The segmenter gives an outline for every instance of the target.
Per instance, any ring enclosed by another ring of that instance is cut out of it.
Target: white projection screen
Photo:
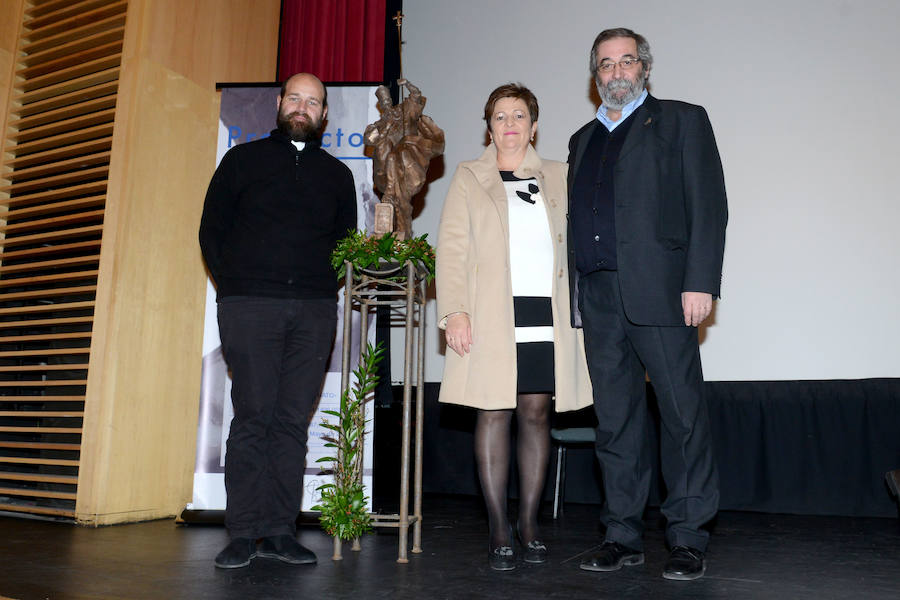
[[[568,136],[595,115],[587,63],[591,42],[603,28],[627,26],[648,37],[655,60],[650,79],[653,95],[705,105],[713,125],[724,164],[730,211],[721,301],[701,335],[705,379],[742,381],[900,377],[900,234],[900,167],[897,146],[900,135],[900,34],[900,3],[890,0],[643,1],[611,3],[583,0],[408,0],[405,4],[403,73],[428,96],[426,111],[447,133],[443,167],[436,165],[413,229],[435,240],[443,200],[457,163],[480,155],[485,139],[482,112],[487,95],[497,85],[518,80],[534,90],[540,104],[537,150],[544,157],[566,161]],[[426,381],[441,381],[443,351],[432,302],[427,324]],[[403,360],[393,360],[396,380]]]

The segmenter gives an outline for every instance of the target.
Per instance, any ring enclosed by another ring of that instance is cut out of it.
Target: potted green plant
[[[380,237],[368,236],[363,232],[357,231],[349,234],[339,241],[331,256],[331,262],[340,280],[346,276],[346,261],[353,265],[354,270],[379,275],[389,275],[395,278],[403,277],[402,273],[396,274],[408,260],[413,262],[418,270],[430,281],[434,277],[435,265],[435,254],[434,249],[427,240],[427,234],[406,240],[397,239],[393,233],[388,233]]]
[[[367,422],[365,418],[365,404],[378,382],[377,367],[383,357],[383,346],[379,343],[376,347],[368,344],[360,359],[357,369],[352,372],[357,380],[352,389],[352,399],[350,389],[342,392],[338,410],[322,411],[335,419],[334,423],[326,419],[322,425],[333,433],[326,438],[325,447],[334,449],[335,455],[319,458],[317,462],[330,462],[333,482],[319,486],[321,501],[311,509],[321,512],[319,519],[324,531],[340,540],[354,540],[371,530],[371,517],[367,509],[367,498],[362,482],[364,430]]]

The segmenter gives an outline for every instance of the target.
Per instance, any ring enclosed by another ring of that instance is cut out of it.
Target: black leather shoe
[[[597,552],[582,560],[580,568],[584,570],[606,572],[619,570],[623,566],[636,566],[644,563],[644,554],[636,550],[627,547],[615,542],[609,541],[605,541]]]
[[[663,576],[665,579],[676,580],[693,580],[701,577],[705,574],[706,565],[704,557],[704,553],[696,549],[684,546],[676,546],[672,550],[664,569]]]
[[[490,550],[488,555],[490,569],[498,571],[509,571],[516,569],[516,558],[514,550],[511,546],[499,546]]]
[[[246,538],[235,538],[216,556],[214,564],[218,568],[227,569],[244,567],[249,565],[252,558],[257,556],[255,540]]]
[[[899,503],[900,501],[900,470],[894,470],[886,473],[885,478],[886,482],[891,493]]]
[[[303,546],[291,535],[283,535],[267,537],[261,541],[257,552],[257,556],[277,559],[283,562],[291,564],[313,564],[317,562],[317,557],[313,552]]]

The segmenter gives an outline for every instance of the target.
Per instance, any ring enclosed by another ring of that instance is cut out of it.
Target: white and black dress
[[[553,246],[546,208],[535,178],[519,179],[510,171],[499,171],[508,195],[510,272],[514,305],[515,335],[517,350],[517,393],[552,393],[554,389],[554,337],[551,300],[553,276]]]

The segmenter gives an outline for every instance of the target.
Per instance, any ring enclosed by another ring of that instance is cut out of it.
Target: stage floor
[[[559,598],[569,600],[595,598],[694,598],[826,600],[843,598],[900,599],[900,523],[897,519],[820,517],[724,512],[718,516],[710,549],[706,578],[691,582],[671,582],[660,578],[667,554],[657,511],[647,514],[646,564],[604,575],[579,570],[580,556],[600,542],[597,506],[568,504],[566,514],[554,523],[546,505],[541,519],[552,559],[547,565],[520,565],[514,572],[491,572],[486,561],[486,523],[479,499],[471,497],[428,496],[425,502],[422,554],[410,554],[409,564],[397,564],[397,532],[383,529],[363,539],[363,551],[354,553],[345,544],[343,561],[331,561],[331,540],[314,526],[302,527],[297,538],[317,553],[320,562],[314,566],[292,566],[257,557],[248,568],[225,571],[214,568],[213,557],[228,542],[224,527],[204,525],[178,526],[172,520],[90,529],[67,524],[0,516],[0,596],[18,599],[241,599],[322,598],[326,599],[421,598]]]

